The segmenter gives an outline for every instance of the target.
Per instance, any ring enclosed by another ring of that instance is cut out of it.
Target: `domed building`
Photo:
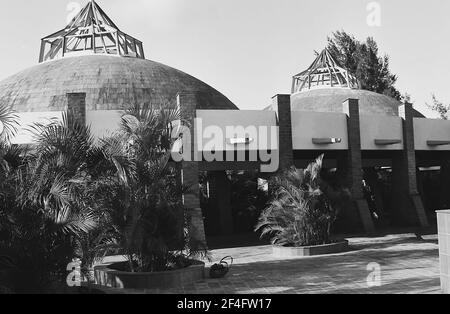
[[[398,116],[398,107],[403,104],[399,101],[388,96],[365,90],[359,89],[359,85],[355,76],[344,68],[336,61],[328,50],[324,49],[317,57],[308,69],[294,76],[292,88],[291,105],[293,110],[300,110],[322,112],[342,112],[342,103],[349,98],[359,100],[359,110],[361,114],[377,114],[392,116]],[[415,116],[420,117],[424,116],[415,110]]]
[[[205,109],[211,108],[218,109],[236,109],[235,105],[219,92],[201,81],[185,73],[160,63],[138,58],[98,54],[72,57],[68,56],[61,59],[45,62],[10,77],[0,83],[0,102],[12,106],[16,111],[21,112],[64,110],[66,93],[86,93],[87,110],[118,110],[127,109],[131,104],[163,100],[168,101],[173,100],[179,91],[200,91],[209,95],[209,103],[205,104]]]
[[[342,226],[342,233],[365,231],[370,234],[385,220],[403,226],[428,226],[436,208],[428,203],[427,212],[422,204],[423,186],[418,180],[419,167],[437,166],[443,160],[447,160],[450,149],[450,122],[426,119],[409,104],[404,104],[387,96],[360,89],[356,77],[337,63],[327,50],[322,51],[308,69],[294,76],[291,94],[274,96],[269,110],[240,110],[225,96],[207,84],[185,73],[154,61],[146,60],[142,42],[121,31],[97,4],[91,0],[65,28],[42,39],[39,64],[10,77],[0,83],[0,106],[12,107],[19,115],[20,130],[13,143],[28,144],[33,141],[26,126],[61,116],[64,111],[72,110],[90,126],[95,137],[99,138],[118,128],[124,110],[134,105],[147,103],[162,104],[177,100],[185,119],[193,122],[196,117],[202,124],[197,126],[195,137],[201,143],[190,143],[192,149],[179,150],[185,152],[195,152],[193,158],[181,162],[183,182],[193,188],[184,204],[190,216],[194,239],[205,241],[205,228],[215,235],[234,235],[239,224],[242,230],[252,230],[256,221],[245,221],[232,208],[232,191],[229,170],[258,172],[258,179],[268,179],[275,172],[293,167],[302,168],[324,153],[324,168],[334,173],[337,182],[351,191],[352,200],[344,206],[338,219]],[[203,181],[207,186],[208,208],[202,212],[199,187],[199,171],[207,174]],[[380,183],[376,171],[385,170],[385,181]],[[367,197],[371,190],[374,197]]]
[[[67,94],[85,93],[85,104],[86,122],[91,124],[94,132],[99,136],[115,126],[119,118],[117,111],[125,110],[136,104],[150,103],[161,104],[175,101],[177,94],[181,92],[200,92],[205,96],[198,109],[238,109],[229,99],[207,84],[183,72],[160,63],[145,59],[143,45],[140,41],[122,32],[98,5],[95,1],[90,1],[64,29],[42,39],[39,64],[10,77],[0,82],[0,104],[12,108],[19,113],[22,125],[57,116],[68,108]],[[18,135],[17,143],[24,143],[28,140],[24,134]]]
[[[344,217],[340,219],[343,232],[359,225],[369,232],[385,224],[401,226],[412,225],[428,226],[428,221],[432,216],[431,211],[426,212],[420,195],[424,194],[420,180],[419,164],[425,165],[436,164],[437,151],[449,150],[450,141],[429,140],[433,138],[444,138],[439,121],[427,119],[409,104],[405,104],[388,96],[361,89],[357,78],[339,64],[328,50],[324,49],[316,58],[309,68],[293,77],[290,99],[291,122],[292,126],[293,163],[298,167],[303,167],[316,156],[324,154],[326,167],[335,169],[338,185],[351,187],[353,206],[347,206],[341,213]]]
[[[401,104],[400,102],[390,97],[370,91],[364,90],[345,88],[324,88],[322,89],[313,89],[306,91],[295,93],[292,96],[292,106],[293,110],[302,110],[322,112],[341,112],[342,110],[340,105],[346,100],[350,98],[358,99],[361,114],[383,114],[393,116],[398,116],[398,108]]]

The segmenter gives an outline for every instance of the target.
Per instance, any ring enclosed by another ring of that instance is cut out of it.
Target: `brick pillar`
[[[384,210],[385,206],[384,205],[382,192],[378,178],[378,176],[377,172],[375,168],[371,167],[372,168],[366,168],[364,169],[365,177],[366,180],[372,190],[373,196],[374,194],[374,199],[375,205],[379,215],[383,216],[384,214]]]
[[[218,225],[220,229],[220,235],[229,235],[233,233],[233,219],[231,203],[231,183],[227,176],[226,171],[213,171],[208,173],[208,178],[210,194],[210,198],[211,202],[214,212],[217,217]]]
[[[183,207],[181,208],[177,208],[176,215],[179,220],[178,222],[176,239],[177,239],[175,250],[185,250],[185,211]],[[171,162],[170,165],[176,174],[175,179],[178,191],[183,191],[182,163]],[[181,196],[181,201],[183,201],[183,196]]]
[[[75,117],[80,123],[85,124],[86,124],[86,93],[68,93],[67,95],[66,93],[67,101],[67,110],[72,113],[73,113]]]
[[[356,230],[362,226],[366,232],[370,234],[375,232],[375,230],[371,214],[366,200],[365,200],[362,188],[363,175],[361,149],[359,102],[357,99],[356,99],[349,99],[343,103],[343,111],[348,117],[348,124],[347,122],[349,148],[345,158],[338,161],[340,167],[344,174],[344,183],[351,191],[353,200],[353,204],[348,207],[348,211],[345,215],[351,229]]]
[[[201,208],[200,201],[199,176],[199,169],[198,162],[194,161],[183,161],[181,165],[182,171],[182,179],[183,185],[189,189],[183,196],[184,205],[189,223],[188,231],[191,239],[204,247],[207,246],[204,225],[204,220]],[[196,135],[195,125],[196,111],[199,94],[192,92],[182,92],[177,97],[177,102],[180,109],[181,119],[185,121],[189,124],[191,132],[191,147],[185,149],[191,149],[192,160],[195,160],[193,155],[198,153],[197,152],[194,139]]]
[[[279,146],[280,170],[288,169],[294,166],[293,147],[293,140],[291,114],[291,95],[277,95],[272,98],[273,106],[278,112],[279,134]]]
[[[442,155],[440,164],[441,168],[440,173],[440,209],[450,208],[450,196],[448,192],[449,190],[450,192],[450,153],[448,152],[442,152]]]
[[[422,227],[427,227],[429,226],[422,200],[418,191],[417,178],[416,158],[415,154],[413,109],[411,104],[408,103],[399,107],[399,115],[403,121],[403,130],[404,150],[395,156],[393,162],[393,183],[395,202],[397,211],[395,216],[399,222],[405,225],[418,225]]]

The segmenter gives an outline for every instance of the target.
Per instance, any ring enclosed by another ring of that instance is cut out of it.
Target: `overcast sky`
[[[382,53],[387,53],[391,59],[391,70],[399,76],[397,86],[400,91],[410,93],[417,109],[424,111],[426,101],[430,101],[432,92],[445,103],[450,103],[450,0],[376,0],[381,9],[381,26],[368,25],[367,18],[370,13],[373,18],[375,10],[366,8],[371,0],[146,0],[97,0],[99,4],[123,31],[143,40],[147,59],[158,61],[184,71],[206,82],[223,93],[242,109],[262,109],[274,94],[290,92],[292,75],[306,69],[314,59],[314,50],[321,50],[326,44],[326,38],[334,31],[343,29],[361,39],[371,36],[378,42]],[[37,63],[41,38],[65,26],[71,1],[65,0],[16,0],[12,1],[0,0],[0,27],[2,34],[0,48],[0,80]],[[77,2],[85,5],[86,0]]]

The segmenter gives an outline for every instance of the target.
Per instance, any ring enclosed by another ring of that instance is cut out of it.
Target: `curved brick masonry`
[[[349,247],[349,241],[344,241],[340,242],[326,245],[312,246],[296,247],[273,246],[273,255],[280,258],[299,257],[315,256],[320,255],[333,254],[340,253],[348,251]]]
[[[86,111],[109,110],[124,110],[135,104],[151,103],[157,106],[175,100],[176,96],[180,91],[195,92],[204,92],[205,100],[198,109],[238,109],[235,105],[225,96],[210,86],[186,73],[154,61],[132,58],[122,58],[105,55],[94,55],[90,56],[70,57],[43,63],[27,69],[4,80],[0,81],[0,102],[13,107],[18,113],[27,112],[44,112],[65,110],[67,93],[86,93]]]
[[[443,293],[450,294],[450,238],[450,210],[444,210],[442,211],[437,211],[438,224],[439,242],[439,249],[441,282],[441,286]]]
[[[99,266],[95,267],[95,283],[98,285],[111,288],[126,289],[165,289],[174,288],[200,281],[204,279],[205,264],[202,262],[195,262],[195,264],[186,268],[177,270],[160,272],[146,273],[135,273],[113,270],[114,265],[119,266],[125,263],[119,263]]]

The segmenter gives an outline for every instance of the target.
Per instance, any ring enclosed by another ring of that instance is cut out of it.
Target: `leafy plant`
[[[173,144],[174,121],[180,120],[177,109],[155,108],[146,105],[133,107],[123,117],[121,131],[111,137],[96,141],[91,134],[90,128],[80,122],[72,112],[64,113],[62,121],[33,125],[35,144],[28,150],[10,144],[7,137],[0,138],[0,285],[18,292],[44,292],[54,288],[56,284],[65,285],[67,264],[75,257],[81,259],[85,276],[91,278],[93,265],[106,254],[121,254],[127,256],[130,271],[152,271],[167,270],[187,266],[194,255],[207,253],[202,247],[190,238],[182,204],[182,194],[185,190],[181,183],[179,169],[169,161]],[[0,120],[13,131],[14,119],[5,111],[0,109]]]
[[[104,207],[111,208],[111,216],[116,242],[109,246],[127,257],[130,272],[141,271],[147,272],[167,270],[179,263],[183,256],[191,257],[206,252],[194,246],[186,231],[182,195],[184,189],[182,185],[177,167],[170,163],[171,152],[174,142],[173,134],[175,127],[174,122],[180,120],[179,110],[174,107],[157,108],[148,105],[134,107],[126,112],[122,120],[121,131],[113,137],[104,141],[104,150],[117,152],[116,155],[126,156],[128,163],[133,165],[129,172],[110,186],[109,199]]]
[[[6,263],[0,263],[0,268],[15,274],[14,289],[20,292],[43,292],[51,288],[56,282],[65,283],[67,265],[76,254],[75,250],[80,239],[96,229],[103,216],[103,211],[96,200],[98,193],[97,182],[106,168],[115,171],[113,166],[96,146],[88,128],[76,120],[72,113],[65,113],[61,122],[53,122],[47,125],[35,125],[33,129],[35,134],[36,144],[31,152],[15,148],[9,150],[3,159],[7,161],[7,172],[1,185],[0,206],[0,250]]]
[[[256,230],[261,232],[261,237],[270,236],[273,244],[288,246],[306,246],[327,244],[331,243],[331,229],[338,215],[339,205],[344,199],[349,197],[349,192],[345,190],[335,190],[321,179],[320,173],[322,169],[323,155],[304,170],[293,168],[283,173],[272,182],[275,192],[271,201],[260,217]]]
[[[379,56],[379,52],[378,45],[372,37],[367,38],[366,41],[359,41],[353,36],[343,31],[338,31],[333,33],[328,39],[328,49],[336,58],[340,64],[351,72],[356,75],[361,89],[367,90],[387,95],[400,101],[402,96],[395,86],[398,78],[397,75],[391,73],[389,55]]]
[[[13,110],[9,107],[1,105],[0,106],[0,142],[4,144],[9,143],[12,137],[17,131],[17,117]]]
[[[449,118],[450,104],[448,105],[445,104],[437,99],[436,95],[432,94],[432,104],[430,104],[426,103],[427,107],[432,110],[439,114],[439,117],[444,120],[448,120]]]
[[[231,179],[231,188],[232,192],[231,199],[233,213],[234,217],[235,232],[251,232],[262,211],[265,207],[268,201],[268,197],[267,192],[262,189],[258,186],[258,173],[253,171],[244,171],[242,172],[232,172]]]

